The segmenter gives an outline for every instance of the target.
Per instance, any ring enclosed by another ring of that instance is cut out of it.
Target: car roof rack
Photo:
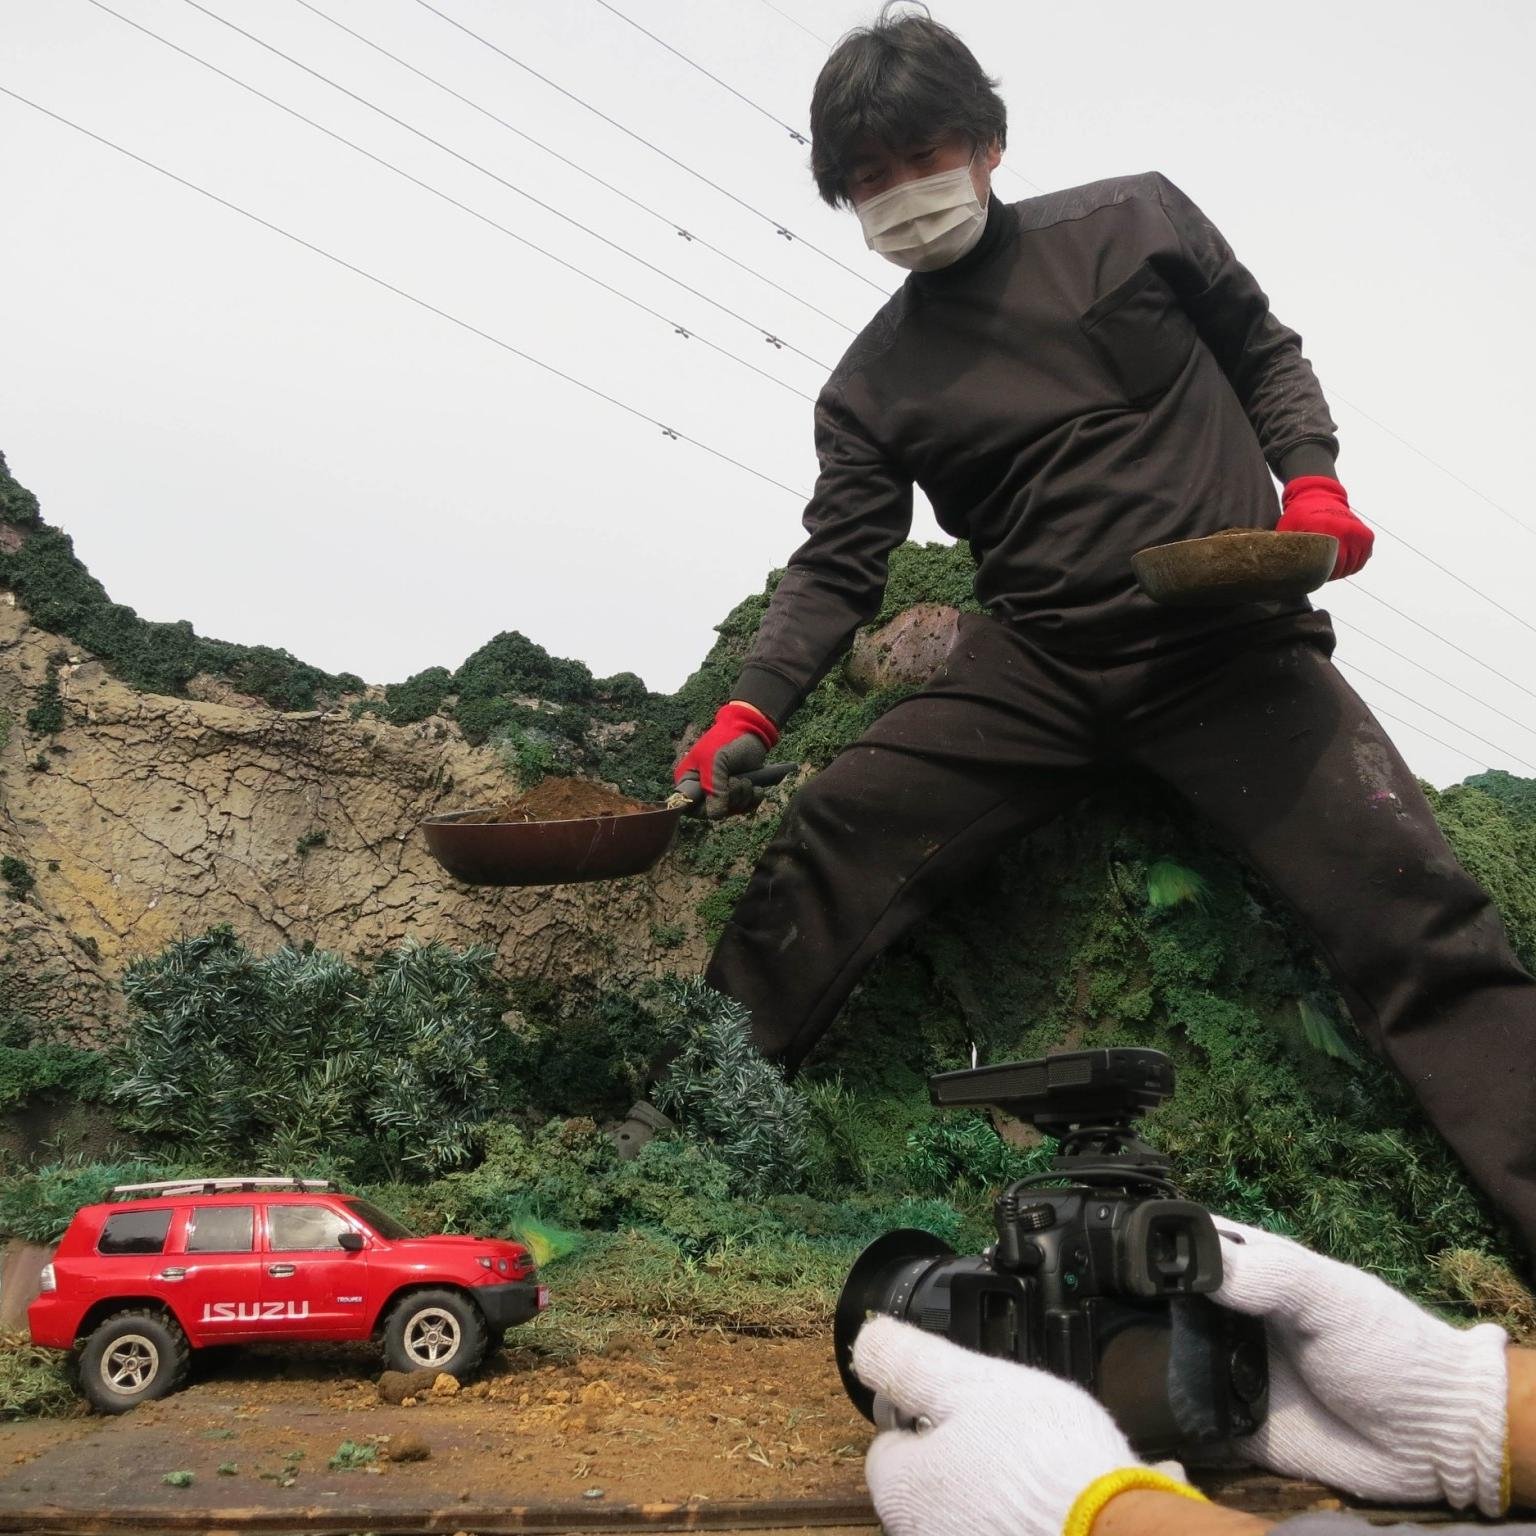
[[[109,1193],[108,1202],[173,1195],[207,1195],[236,1192],[315,1192],[336,1190],[337,1186],[332,1180],[261,1176],[187,1178],[114,1186]]]

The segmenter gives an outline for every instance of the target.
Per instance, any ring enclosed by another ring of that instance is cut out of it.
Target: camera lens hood
[[[834,1318],[834,1350],[839,1374],[849,1399],[864,1417],[874,1422],[874,1394],[852,1371],[852,1349],[860,1330],[871,1315],[884,1313],[907,1321],[907,1309],[918,1281],[936,1261],[953,1256],[955,1250],[936,1236],[919,1229],[897,1229],[878,1238],[865,1249],[852,1268],[840,1295]]]

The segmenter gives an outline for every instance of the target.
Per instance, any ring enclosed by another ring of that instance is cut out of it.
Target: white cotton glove
[[[886,1536],[1061,1536],[1081,1496],[1107,1475],[1133,1468],[1105,1496],[1132,1486],[1188,1491],[1142,1464],[1108,1414],[1086,1391],[1044,1371],[980,1355],[885,1315],[866,1322],[852,1350],[854,1371],[876,1394],[877,1421],[885,1403],[919,1424],[916,1430],[888,1429],[876,1436],[866,1458],[866,1478]]]
[[[1437,1319],[1379,1279],[1313,1252],[1288,1239],[1216,1217],[1218,1231],[1237,1233],[1243,1241],[1221,1243],[1225,1279],[1213,1299],[1234,1310],[1264,1318],[1269,1350],[1270,1402],[1267,1421],[1237,1449],[1270,1471],[1316,1478],[1361,1497],[1472,1505],[1488,1516],[1502,1515],[1508,1501],[1505,1474],[1508,1338],[1500,1327],[1487,1323],[1463,1331]]]

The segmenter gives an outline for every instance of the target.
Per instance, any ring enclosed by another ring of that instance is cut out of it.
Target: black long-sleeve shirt
[[[1208,218],[1163,175],[1152,173],[1066,190],[1008,206],[993,196],[983,237],[963,259],[934,273],[912,275],[853,342],[820,394],[814,415],[820,475],[803,519],[809,537],[789,560],[733,695],[782,721],[844,650],[857,627],[879,611],[890,553],[910,532],[913,482],[925,489],[943,530],[970,543],[978,562],[977,595],[987,609],[1051,649],[1119,658],[1281,610],[1280,604],[1200,611],[1159,608],[1139,591],[1128,563],[1137,549],[1235,527],[1272,528],[1278,512],[1270,474],[1331,473],[1337,444],[1326,402],[1296,334],[1271,315],[1267,298]]]

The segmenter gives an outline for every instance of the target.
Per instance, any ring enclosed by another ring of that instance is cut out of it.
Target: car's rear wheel
[[[173,1319],[156,1312],[131,1310],[115,1314],[102,1321],[86,1339],[79,1359],[80,1389],[95,1408],[107,1414],[123,1414],[143,1402],[164,1397],[184,1382],[190,1362],[190,1349],[185,1335]]]
[[[402,1298],[391,1311],[384,1327],[384,1348],[389,1368],[406,1372],[431,1369],[458,1377],[470,1373],[480,1362],[486,1351],[488,1335],[484,1320],[472,1301],[458,1293],[444,1288],[414,1292]]]

